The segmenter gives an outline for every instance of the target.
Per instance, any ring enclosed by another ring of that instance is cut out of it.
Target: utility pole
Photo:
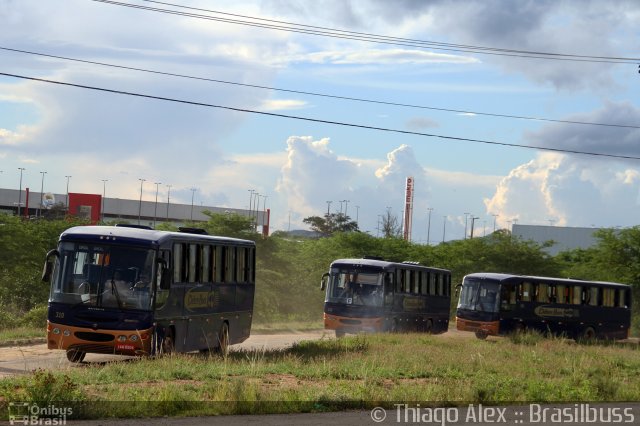
[[[170,221],[169,220],[169,215],[170,197],[170,190],[172,186],[171,184],[167,184],[168,191],[167,196],[167,205],[166,218],[166,222]]]
[[[143,184],[146,180],[147,179],[139,178],[137,179],[141,182],[140,191],[139,207],[138,224],[139,226],[141,223],[141,206],[142,200]]]
[[[41,216],[41,209],[43,205],[43,198],[44,178],[46,173],[48,172],[44,171],[39,172],[42,174],[41,189],[41,196],[40,203],[38,207],[36,216],[38,217]]]
[[[465,217],[465,226],[464,239],[467,239],[467,225],[468,217],[471,213],[466,212],[464,213]]]
[[[23,171],[27,169],[24,169],[26,168],[20,167],[17,169],[20,170],[20,175],[19,192],[19,196],[17,214],[18,218],[20,218],[21,212],[21,205],[22,185],[22,181]]]
[[[473,239],[474,229],[475,220],[480,218],[472,216],[471,219],[472,220],[471,224],[471,228],[470,239]]]
[[[72,176],[71,175],[67,175],[65,176],[66,180],[66,204],[67,212],[68,214],[69,204],[69,181]]]
[[[157,212],[158,196],[159,188],[159,184],[160,186],[161,182],[154,182],[154,183],[156,186],[155,207],[154,205],[154,230],[156,226]]]

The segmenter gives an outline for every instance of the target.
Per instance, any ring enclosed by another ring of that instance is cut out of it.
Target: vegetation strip
[[[397,401],[419,401],[439,406],[451,406],[478,403],[493,405],[513,403],[612,402],[640,400],[640,350],[638,346],[604,342],[586,345],[560,338],[546,338],[534,333],[523,333],[510,338],[481,341],[444,335],[402,334],[361,335],[344,338],[302,342],[284,350],[234,352],[225,358],[216,355],[188,354],[94,365],[87,364],[57,372],[36,371],[31,375],[0,380],[0,401],[26,401],[40,405],[71,404],[76,407],[76,414],[86,418],[229,414],[323,411],[393,405]],[[125,404],[113,401],[132,401]]]

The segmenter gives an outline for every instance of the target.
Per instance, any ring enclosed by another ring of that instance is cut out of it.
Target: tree
[[[203,223],[201,222],[190,224],[195,227],[204,228],[209,234],[223,236],[238,238],[251,239],[255,240],[259,235],[255,230],[251,217],[243,216],[236,213],[214,213],[210,211],[203,211],[203,214],[209,217],[208,221]]]
[[[348,232],[359,231],[357,223],[358,222],[352,221],[350,217],[342,213],[332,213],[326,215],[323,217],[317,216],[313,216],[303,219],[303,222],[309,225],[312,231],[316,232],[325,237],[328,237],[337,232]]]
[[[398,221],[397,217],[394,215],[388,210],[386,215],[382,216],[382,233],[383,237],[388,238],[399,238],[402,232],[402,228]]]

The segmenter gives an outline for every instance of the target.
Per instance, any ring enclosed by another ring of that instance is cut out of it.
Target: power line
[[[522,144],[516,144],[494,141],[442,135],[387,128],[350,123],[304,117],[273,113],[206,103],[185,100],[124,91],[57,81],[14,74],[0,72],[1,76],[11,77],[91,90],[104,92],[138,97],[206,107],[222,109],[231,111],[256,114],[266,116],[284,118],[326,124],[394,133],[436,138],[442,139],[509,147],[513,147],[537,150],[593,156],[635,160],[640,160],[640,157],[584,151],[544,147],[539,147]]]
[[[638,62],[638,58],[631,58],[602,56],[567,54],[536,51],[532,51],[490,47],[448,43],[433,41],[379,35],[371,33],[351,31],[325,27],[264,18],[255,17],[247,15],[236,14],[208,9],[198,8],[154,0],[140,0],[145,2],[180,8],[243,18],[266,22],[270,22],[298,27],[315,29],[339,33],[371,37],[387,40],[391,40],[411,42],[423,44],[430,46],[438,46],[453,47],[497,52],[514,53],[537,55],[570,57],[588,59],[604,59],[609,60]]]
[[[175,7],[250,19],[256,22],[239,19],[224,18],[187,12],[125,3],[112,0],[90,0],[96,2],[137,9],[180,16],[254,27],[328,37],[378,43],[382,44],[438,50],[501,56],[580,62],[634,64],[640,63],[640,58],[603,56],[569,54],[509,49],[447,43],[394,37],[314,26],[232,14],[211,10],[195,8],[168,3],[146,0],[147,2],[168,5]]]
[[[548,118],[505,114],[446,108],[378,100],[343,96],[337,95],[280,88],[236,82],[188,75],[114,64],[80,59],[36,52],[0,46],[0,50],[51,58],[95,65],[175,77],[246,87],[328,98],[400,107],[431,110],[443,112],[449,112],[461,114],[472,114],[476,115],[503,118],[571,124],[640,129],[640,126],[610,123],[554,119]]]

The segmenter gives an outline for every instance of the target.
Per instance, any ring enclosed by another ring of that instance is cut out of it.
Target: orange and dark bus
[[[478,338],[483,339],[488,336],[503,335],[522,330],[535,330],[543,333],[564,336],[576,339],[626,339],[629,335],[631,319],[632,288],[628,285],[609,282],[491,273],[474,273],[464,277],[461,287],[456,316],[457,330],[474,332]]]
[[[362,259],[339,259],[331,263],[329,272],[322,276],[321,289],[326,290],[324,309],[324,327],[328,330],[335,330],[336,337],[340,337],[347,333],[393,331],[409,331],[435,333],[447,332],[449,322],[451,274],[448,270],[423,266],[415,262],[391,262],[376,258],[367,257]]]
[[[70,228],[61,234],[57,248],[48,252],[42,279],[51,284],[48,306],[47,341],[49,349],[65,350],[69,361],[81,362],[87,353],[131,355],[151,355],[163,352],[186,352],[200,350],[212,350],[226,353],[229,345],[242,342],[249,337],[252,319],[255,285],[255,243],[247,240],[210,236],[200,229],[184,228],[179,232],[156,231],[149,228],[126,226],[83,226]]]

